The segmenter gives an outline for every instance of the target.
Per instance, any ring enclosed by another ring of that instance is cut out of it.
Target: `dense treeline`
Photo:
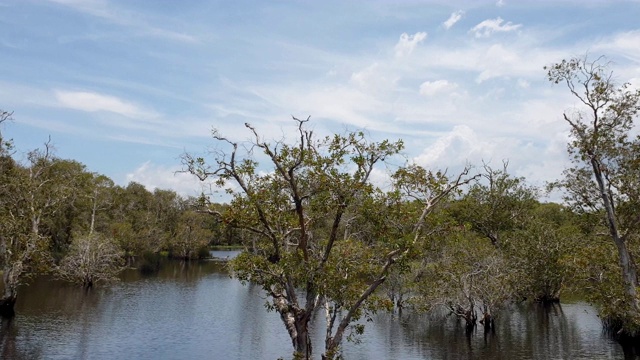
[[[112,279],[124,266],[133,264],[134,259],[154,259],[162,253],[174,258],[191,259],[208,256],[208,246],[229,244],[232,240],[230,233],[225,233],[213,217],[197,211],[197,198],[183,198],[173,191],[157,189],[152,192],[140,184],[132,182],[125,186],[116,185],[108,177],[92,172],[78,161],[56,158],[49,141],[40,149],[35,149],[27,153],[24,161],[19,161],[23,156],[17,153],[12,142],[0,131],[0,264],[3,276],[4,292],[0,305],[3,313],[11,314],[17,295],[17,286],[33,274],[51,272],[63,278],[90,286],[96,281]],[[0,127],[10,120],[12,113],[2,111],[0,118]]]

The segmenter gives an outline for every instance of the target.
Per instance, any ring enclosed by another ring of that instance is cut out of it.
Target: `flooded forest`
[[[429,169],[403,158],[403,140],[373,141],[364,130],[319,136],[313,132],[313,119],[292,117],[287,140],[269,140],[258,125],[245,124],[246,143],[214,131],[214,150],[205,155],[182,153],[182,169],[208,185],[200,197],[183,197],[171,190],[149,190],[134,181],[123,187],[74,160],[58,158],[50,142],[18,159],[10,134],[10,120],[19,121],[19,114],[4,110],[0,116],[0,261],[2,281],[0,344],[5,358],[197,358],[215,354],[219,358],[373,359],[470,358],[635,358],[640,356],[640,300],[636,259],[640,256],[640,141],[633,123],[640,108],[640,91],[615,82],[607,62],[575,57],[544,68],[551,86],[565,86],[581,106],[580,111],[566,111],[563,117],[571,136],[567,145],[569,161],[563,177],[552,183],[536,186],[509,172],[509,161],[453,164],[447,169]],[[209,188],[224,194],[225,201],[213,202]]]

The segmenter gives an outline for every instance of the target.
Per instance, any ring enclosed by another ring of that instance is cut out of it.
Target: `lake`
[[[265,359],[290,358],[292,351],[290,341],[278,315],[265,309],[266,297],[258,287],[242,284],[229,276],[222,263],[213,261],[190,262],[166,261],[158,274],[142,275],[137,270],[127,270],[119,283],[98,286],[87,292],[76,286],[44,277],[37,278],[28,286],[20,287],[15,319],[1,321],[0,342],[2,359]],[[495,334],[484,335],[481,329],[467,338],[463,326],[451,318],[438,320],[416,315],[379,314],[368,324],[359,344],[345,342],[343,353],[346,360],[408,359],[634,359],[634,355],[606,335],[593,308],[585,304],[578,303],[544,308],[536,305],[522,305],[498,314]],[[318,359],[323,349],[322,329],[318,329],[314,342],[314,352]],[[213,252],[218,257],[234,256],[234,252]],[[318,314],[318,321],[325,317]]]

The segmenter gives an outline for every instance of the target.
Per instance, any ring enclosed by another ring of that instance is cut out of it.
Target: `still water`
[[[264,359],[291,358],[290,342],[277,314],[264,309],[266,298],[258,287],[243,284],[230,278],[220,262],[167,262],[157,274],[145,276],[134,270],[124,272],[121,282],[107,286],[100,286],[88,292],[78,287],[46,278],[38,278],[31,285],[20,288],[15,319],[3,320],[0,332],[1,359]],[[485,336],[481,330],[468,338],[454,319],[432,320],[422,316],[379,314],[366,326],[365,335],[359,343],[345,343],[343,354],[345,359],[377,360],[382,359],[634,359],[604,334],[594,309],[584,304],[564,304],[546,309],[535,306],[516,307],[512,311],[500,313],[496,322],[497,332]],[[314,342],[316,356],[322,352],[322,329],[318,329]],[[216,256],[225,257],[234,253],[216,252]]]

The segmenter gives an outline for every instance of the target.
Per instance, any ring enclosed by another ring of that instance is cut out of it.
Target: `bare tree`
[[[96,233],[92,233],[85,236],[81,236],[73,240],[69,252],[63,259],[57,269],[57,275],[61,278],[68,281],[78,283],[88,288],[101,281],[112,281],[117,280],[117,275],[125,268],[124,263],[124,253],[113,239],[102,236]]]

